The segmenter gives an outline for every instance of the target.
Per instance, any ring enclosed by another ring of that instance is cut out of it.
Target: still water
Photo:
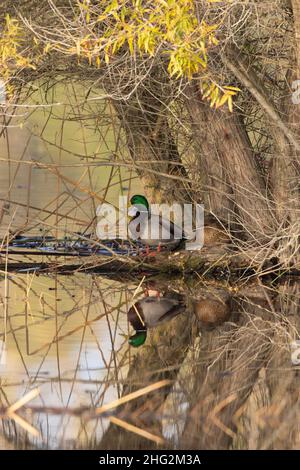
[[[124,335],[128,334],[126,311],[132,292],[136,287],[90,275],[78,273],[72,276],[44,275],[39,276],[34,272],[6,275],[4,271],[0,276],[0,340],[5,346],[0,365],[0,405],[5,406],[13,403],[29,391],[39,388],[40,394],[29,403],[33,406],[56,407],[56,414],[27,411],[26,419],[39,433],[38,437],[28,432],[29,442],[42,447],[78,447],[87,445],[91,438],[99,440],[108,423],[104,420],[85,422],[65,410],[99,406],[120,396],[123,379],[127,377],[128,349]],[[134,175],[116,168],[102,166],[98,168],[86,166],[94,157],[101,161],[111,159],[112,152],[121,151],[120,137],[115,130],[104,122],[96,130],[73,120],[62,122],[62,118],[72,111],[74,103],[67,103],[51,111],[37,108],[34,113],[21,109],[19,118],[13,120],[6,136],[0,139],[0,238],[5,240],[10,231],[20,230],[27,234],[50,234],[57,237],[70,236],[78,231],[88,233],[94,229],[96,207],[101,201],[116,202],[119,195],[127,195],[138,185]],[[18,436],[25,432],[19,424],[5,425],[4,435]],[[59,90],[53,101],[69,96],[66,90]],[[112,111],[107,104],[102,111],[103,122]],[[9,442],[1,437],[0,447],[9,448]],[[35,161],[44,164],[42,168],[35,165]]]
[[[279,277],[266,285],[253,279],[247,287],[240,278],[233,287],[226,278],[222,290],[232,299],[230,317],[216,332],[205,331],[194,311],[187,309],[172,325],[170,321],[163,330],[158,343],[151,339],[141,355],[135,356],[127,341],[129,330],[126,313],[142,281],[138,276],[132,282],[117,278],[111,279],[78,271],[74,275],[41,274],[37,271],[10,272],[0,271],[0,415],[17,401],[19,407],[14,416],[0,421],[0,448],[82,448],[98,447],[135,448],[141,441],[133,442],[137,435],[126,431],[119,440],[114,432],[106,433],[109,417],[97,419],[89,411],[122,396],[123,386],[132,379],[137,388],[168,376],[172,378],[172,391],[161,393],[162,403],[155,394],[141,403],[141,409],[129,408],[129,422],[134,414],[141,431],[153,431],[145,446],[157,441],[152,437],[163,436],[182,448],[214,448],[224,441],[224,429],[211,420],[216,408],[234,396],[234,413],[242,413],[236,434],[231,415],[225,416],[233,447],[239,449],[297,448],[299,440],[299,402],[293,391],[299,391],[298,366],[291,361],[291,345],[299,339],[300,286],[297,278]],[[19,119],[13,119],[6,136],[0,139],[0,237],[5,242],[10,232],[19,231],[26,234],[43,234],[58,237],[94,233],[96,206],[103,201],[116,204],[119,195],[127,196],[143,191],[135,174],[115,166],[89,166],[90,162],[114,162],[114,155],[127,159],[124,137],[117,126],[109,102],[94,110],[91,105],[79,110],[77,101],[81,102],[86,90],[78,88],[74,97],[69,89],[60,87],[51,101],[64,103],[52,109],[20,109]],[[205,294],[205,299],[217,299],[219,286],[215,279],[209,281],[191,279],[177,279],[178,285],[170,287],[184,290],[190,301]],[[145,412],[152,427],[142,422],[138,411]],[[1,263],[12,262],[16,257],[1,255]],[[29,393],[30,401],[22,404],[18,401]],[[280,410],[272,423],[267,416],[274,416],[274,410]],[[33,262],[36,258],[26,255],[26,261]],[[38,261],[48,261],[44,254]]]

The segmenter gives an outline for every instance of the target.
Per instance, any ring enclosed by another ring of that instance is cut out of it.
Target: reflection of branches
[[[30,401],[40,394],[39,389],[34,389],[16,402],[12,405],[2,410],[0,408],[0,419],[9,419],[13,420],[23,428],[28,433],[35,437],[39,437],[39,432],[25,420],[19,416],[16,412],[22,408]]]
[[[76,409],[40,406],[30,406],[26,404],[40,394],[40,389],[34,389],[12,405],[6,408],[0,409],[0,419],[12,419],[26,431],[35,437],[39,437],[38,431],[17,414],[16,411],[26,407],[27,410],[30,410],[32,414],[37,413],[43,413],[57,415],[70,415],[78,417],[82,417],[86,421],[93,419],[104,417],[108,417],[111,422],[127,430],[145,438],[153,441],[159,444],[163,444],[164,440],[160,437],[156,436],[149,432],[132,425],[114,415],[111,415],[110,411],[124,404],[157,390],[170,384],[170,381],[165,380],[150,385],[144,388],[140,389],[121,398],[98,408],[92,409],[89,407],[81,407]]]

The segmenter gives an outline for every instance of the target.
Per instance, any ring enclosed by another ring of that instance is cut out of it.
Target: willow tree
[[[207,212],[211,214],[229,230],[237,243],[241,241],[262,250],[263,255],[277,256],[286,263],[295,262],[298,249],[298,210],[299,144],[296,126],[298,107],[291,103],[291,86],[297,75],[299,51],[295,39],[298,33],[298,9],[288,2],[277,2],[271,10],[259,2],[249,3],[181,0],[162,0],[157,2],[116,0],[102,2],[86,0],[75,2],[31,1],[16,5],[11,2],[2,2],[1,67],[0,71],[12,102],[24,82],[57,76],[74,77],[105,90],[105,96],[113,102],[122,127],[126,132],[128,146],[132,160],[140,164],[146,162],[139,171],[151,192],[165,200],[178,199],[203,201]]]
[[[255,257],[260,267],[268,259],[299,269],[299,184],[300,168],[299,107],[292,98],[296,79],[300,77],[300,10],[297,0],[279,0],[274,3],[203,0],[77,0],[11,2],[1,1],[0,73],[5,83],[11,107],[22,95],[22,87],[35,81],[55,81],[56,77],[86,82],[86,100],[110,100],[124,132],[131,161],[136,170],[145,181],[145,186],[152,199],[203,202],[208,218],[226,230],[234,247],[249,254],[249,265]],[[240,408],[252,390],[247,377],[243,376],[238,384],[227,379],[222,386],[229,394],[233,387],[247,392],[237,402]],[[255,382],[261,364],[269,359],[270,348],[258,344],[260,354],[251,377],[251,385]],[[257,329],[270,329],[270,339],[274,332],[268,318],[258,318],[257,327],[252,324],[251,337],[254,341]],[[207,336],[204,346],[212,355],[222,341],[218,335]],[[228,343],[244,345],[244,339],[231,329],[227,335]],[[197,383],[201,396],[214,388],[210,382],[202,388],[203,370]],[[228,355],[227,359],[236,367],[240,367],[238,357]],[[209,443],[199,437],[195,445],[209,447]],[[220,435],[219,444],[228,447]],[[100,90],[91,98],[91,90]],[[221,366],[215,357],[211,363]],[[211,407],[204,411],[209,416]],[[297,327],[298,318],[292,320]],[[5,122],[10,119],[8,111]]]

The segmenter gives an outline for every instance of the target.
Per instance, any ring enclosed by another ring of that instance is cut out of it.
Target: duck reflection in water
[[[223,289],[208,293],[203,289],[196,290],[193,295],[189,292],[175,290],[168,284],[162,292],[162,284],[151,280],[147,285],[143,298],[134,303],[127,312],[128,320],[136,333],[129,338],[129,344],[134,347],[140,347],[145,343],[148,330],[153,328],[172,319],[179,314],[186,312],[194,316],[200,330],[210,330],[222,325],[230,319],[232,311],[232,299],[230,294]],[[156,290],[156,285],[160,285],[160,290]]]
[[[145,343],[148,329],[153,328],[161,324],[170,320],[179,314],[185,312],[186,306],[184,296],[176,292],[169,292],[165,293],[161,296],[157,290],[154,296],[150,290],[149,294],[134,304],[132,306],[127,313],[128,319],[131,325],[135,329],[135,334],[129,338],[129,344],[134,347],[139,347]]]

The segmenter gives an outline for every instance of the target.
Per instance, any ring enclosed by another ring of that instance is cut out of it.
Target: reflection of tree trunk
[[[293,365],[291,356],[292,346],[292,342],[300,338],[300,285],[291,280],[288,280],[278,287],[279,294],[274,304],[274,310],[276,313],[272,346],[271,356],[266,373],[266,383],[270,399],[269,406],[264,412],[262,424],[262,433],[259,445],[261,449],[299,449],[300,443],[300,383],[299,366]],[[270,434],[270,426],[274,428]]]
[[[200,325],[201,335],[195,362],[186,365],[180,379],[180,388],[190,400],[185,427],[180,439],[180,447],[184,449],[227,449],[231,446],[241,448],[296,448],[299,437],[299,395],[300,385],[296,370],[291,364],[290,341],[297,338],[300,325],[299,306],[299,287],[286,282],[274,293],[266,288],[254,285],[240,289],[233,299],[232,317],[225,324],[213,330],[208,330]],[[159,328],[151,334],[150,346],[146,347],[134,358],[128,374],[128,383],[123,390],[125,394],[161,379],[171,377],[175,382],[192,337],[197,343],[198,329],[190,328],[198,322],[192,311]],[[166,387],[160,393],[142,397],[123,408],[118,417],[158,435],[162,434],[159,420],[163,415],[163,405],[170,390]],[[155,444],[110,424],[100,444],[101,449],[129,449],[155,448]],[[188,298],[196,292],[196,298],[218,299],[227,295],[225,290],[209,285],[204,289],[193,284],[188,289]]]
[[[193,401],[182,438],[181,447],[186,448],[209,449],[228,449],[236,435],[238,421],[243,411],[243,407],[251,393],[255,384],[260,370],[267,361],[273,334],[269,321],[271,316],[268,310],[268,306],[261,292],[251,290],[249,299],[236,299],[233,314],[236,318],[238,324],[227,323],[220,329],[210,332],[203,331],[201,337],[200,364],[196,371],[195,377],[191,379],[195,382]]]
[[[178,368],[185,356],[190,339],[190,316],[182,315],[166,324],[162,325],[148,335],[147,343],[133,359],[127,377],[127,382],[123,389],[122,396],[163,379],[175,379]],[[122,419],[131,423],[156,435],[161,435],[161,408],[171,387],[166,387],[160,390],[144,396],[131,402],[124,406],[118,416]],[[147,449],[156,448],[156,444],[137,435],[114,425],[110,424],[101,441],[98,448],[103,449]]]

